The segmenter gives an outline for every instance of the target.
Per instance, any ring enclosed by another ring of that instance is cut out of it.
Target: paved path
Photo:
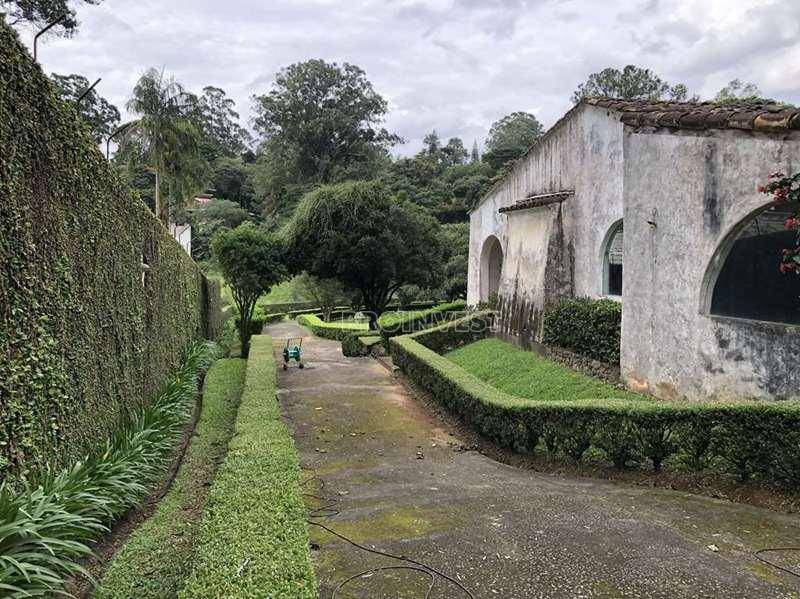
[[[760,509],[677,492],[540,474],[504,465],[475,452],[457,450],[461,445],[372,358],[343,358],[337,342],[310,337],[305,340],[307,367],[279,373],[279,395],[286,418],[293,430],[303,468],[324,480],[324,488],[310,483],[309,492],[338,498],[337,513],[327,520],[327,525],[360,543],[425,562],[464,582],[476,598],[690,598],[705,597],[750,599],[800,597],[799,581],[753,559],[755,548],[800,544],[800,525],[797,518]],[[312,541],[319,546],[314,555],[323,599],[330,599],[334,586],[349,576],[375,566],[398,564],[359,550],[317,528],[311,528]],[[390,570],[359,579],[336,595],[341,599],[424,598],[427,580],[413,571]],[[292,322],[269,326],[277,346],[287,335],[307,334]],[[440,581],[431,595],[432,599],[460,599],[466,595]]]

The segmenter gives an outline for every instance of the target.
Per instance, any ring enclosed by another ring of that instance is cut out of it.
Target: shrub
[[[306,513],[299,484],[300,471],[295,446],[281,416],[276,396],[276,365],[274,360],[272,339],[268,336],[253,336],[244,390],[229,451],[212,485],[203,517],[196,568],[180,597],[184,599],[204,597],[268,597],[276,599],[310,599],[317,596],[314,572],[309,553]]]
[[[394,336],[414,332],[429,326],[453,319],[464,315],[457,313],[466,310],[466,302],[462,300],[438,305],[432,308],[421,310],[389,312],[382,314],[378,320],[378,328],[382,336],[387,339]]]
[[[594,300],[586,298],[563,300],[546,313],[544,321],[544,343],[564,348],[598,361],[618,365],[620,358],[620,340],[622,307],[620,303],[611,299]]]
[[[0,588],[14,596],[40,596],[62,591],[69,577],[84,571],[77,561],[91,552],[87,544],[106,529],[106,525],[120,516],[143,497],[151,484],[161,476],[172,457],[173,449],[192,411],[197,395],[199,376],[217,356],[216,345],[205,343],[191,347],[182,365],[164,385],[148,407],[138,412],[130,423],[108,441],[104,450],[59,473],[46,472],[36,481],[28,481],[23,492],[16,495],[6,482],[0,485]]]
[[[377,331],[359,331],[361,332],[349,333],[342,340],[342,352],[344,356],[353,357],[365,356],[369,355],[372,344],[365,343],[366,340],[381,339],[377,335]]]
[[[315,336],[333,340],[343,341],[350,333],[365,332],[365,325],[360,326],[356,323],[344,322],[326,322],[321,319],[315,314],[303,314],[297,317],[297,323],[310,329]],[[376,335],[375,330],[371,334]]]
[[[649,458],[657,471],[670,456],[681,456],[689,464],[698,467],[712,459],[726,471],[742,480],[759,480],[796,488],[800,485],[800,460],[797,452],[800,433],[800,402],[725,404],[623,400],[614,398],[554,401],[523,399],[499,391],[434,351],[453,342],[454,337],[469,335],[453,332],[464,324],[457,321],[432,329],[390,339],[389,346],[394,362],[417,384],[426,389],[445,407],[457,413],[483,435],[506,447],[518,448],[526,444],[531,450],[531,441],[541,439],[552,456],[559,450],[578,460],[590,446],[601,450],[617,467],[625,467],[631,460]]]

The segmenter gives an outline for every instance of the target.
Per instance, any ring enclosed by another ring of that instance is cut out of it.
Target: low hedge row
[[[562,301],[545,314],[543,342],[547,345],[552,345],[567,349],[595,360],[615,365],[619,365],[622,309],[621,302],[609,299],[594,300],[587,298],[576,298]]]
[[[379,332],[374,330],[368,330],[351,333],[346,336],[342,339],[342,351],[344,356],[353,357],[361,357],[369,355],[372,345],[367,345],[364,340],[378,337],[380,340]]]
[[[413,381],[432,393],[436,400],[457,414],[482,434],[503,446],[519,451],[532,451],[541,443],[551,456],[564,455],[579,461],[591,446],[602,453],[619,468],[648,459],[657,471],[667,459],[679,460],[681,468],[699,470],[712,466],[734,475],[741,481],[754,480],[772,482],[791,488],[800,487],[800,405],[796,402],[719,404],[651,401],[631,401],[610,399],[537,402],[512,396],[495,389],[423,344],[438,348],[451,344],[458,335],[450,325],[412,335],[396,337],[389,341],[390,351],[394,361]]]
[[[309,551],[306,512],[299,485],[300,471],[294,443],[281,417],[276,396],[276,367],[271,336],[253,336],[248,362],[245,385],[236,422],[234,436],[210,490],[202,522],[195,570],[179,598],[223,598],[268,597],[276,599],[311,599],[317,597],[317,586]]]
[[[325,322],[315,314],[304,314],[297,317],[297,323],[310,329],[314,335],[327,339],[342,341],[351,333],[365,332],[364,328],[348,327],[344,323],[332,322]],[[377,333],[373,330],[373,335]]]
[[[466,311],[466,301],[459,300],[454,302],[442,304],[423,310],[388,312],[383,313],[378,320],[378,327],[382,336],[386,339],[396,336],[411,333],[442,322],[458,318],[460,312]]]

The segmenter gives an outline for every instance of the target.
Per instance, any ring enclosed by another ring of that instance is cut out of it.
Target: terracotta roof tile
[[[511,206],[501,207],[497,212],[504,213],[539,207],[562,202],[575,194],[574,190],[562,190],[557,192],[547,193],[530,196],[518,201]]]
[[[624,100],[609,98],[587,98],[583,102],[587,104],[621,112],[621,120],[624,124],[635,127],[657,127],[699,129],[731,129],[765,131],[772,132],[788,130],[800,130],[800,108],[771,104],[742,103],[726,104],[719,104],[711,102],[669,102],[638,100]]]

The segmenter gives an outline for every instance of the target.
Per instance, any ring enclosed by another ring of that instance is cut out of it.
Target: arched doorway
[[[793,247],[797,233],[785,228],[784,221],[797,211],[797,205],[789,203],[769,206],[754,213],[742,221],[721,245],[712,261],[706,276],[706,286],[705,311],[713,315],[792,324],[800,324],[800,276],[793,273],[783,274],[779,270],[783,248]]]
[[[503,261],[503,253],[501,245],[498,239],[494,236],[490,236],[484,241],[481,257],[480,281],[481,287],[480,298],[482,302],[486,302],[495,297],[499,290]]]

